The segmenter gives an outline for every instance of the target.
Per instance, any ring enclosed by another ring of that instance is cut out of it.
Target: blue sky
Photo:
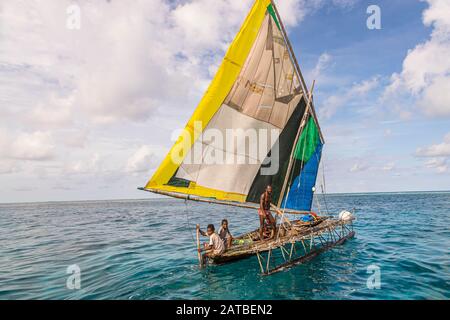
[[[182,128],[192,113],[219,64],[227,47],[239,28],[252,2],[248,0],[185,0],[181,1],[137,0],[132,7],[120,1],[102,2],[78,1],[74,12],[72,1],[55,1],[41,3],[34,1],[1,2],[0,12],[0,202],[132,198],[149,197],[134,188],[144,185],[171,145],[175,130]],[[445,0],[414,1],[410,0],[373,1],[353,0],[277,0],[278,5],[308,85],[316,79],[315,104],[326,141],[323,160],[327,192],[349,192],[450,190],[450,4]],[[366,25],[368,5],[377,4],[381,10],[381,30],[369,30]],[[80,25],[69,25],[78,9]]]

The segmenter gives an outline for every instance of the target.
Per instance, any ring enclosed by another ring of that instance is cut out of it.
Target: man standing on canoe
[[[272,198],[272,188],[270,184],[266,188],[265,192],[261,195],[260,200],[260,207],[258,211],[259,218],[260,222],[260,238],[262,241],[264,232],[264,225],[266,219],[272,227],[271,239],[274,236],[276,228],[276,222],[270,211]]]

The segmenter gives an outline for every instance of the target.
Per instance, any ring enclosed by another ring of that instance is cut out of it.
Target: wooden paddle
[[[197,246],[198,255],[199,265],[201,269],[203,266],[203,261],[201,252],[200,237],[200,226],[198,223],[196,226],[196,230]]]

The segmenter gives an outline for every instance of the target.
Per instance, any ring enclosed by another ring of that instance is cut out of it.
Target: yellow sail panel
[[[181,163],[173,161],[174,158],[185,157],[187,153],[201,133],[194,130],[194,123],[201,123],[203,131],[222,104],[231,89],[239,74],[255,41],[265,16],[268,7],[272,2],[269,0],[256,0],[252,8],[239,32],[230,46],[219,69],[206,92],[185,128],[184,133],[180,136],[150,180],[147,184],[145,188],[161,189],[169,186],[165,186],[175,173]],[[226,197],[227,192],[222,196],[218,195],[216,191],[209,195],[210,189],[205,189],[203,194],[193,193],[203,196],[222,198]],[[186,190],[181,191],[175,191],[191,194]],[[188,189],[190,188],[177,188],[180,189]]]
[[[213,198],[219,200],[237,202],[245,202],[247,195],[229,192],[227,192],[210,188],[203,187],[195,184],[196,183],[191,182],[189,187],[179,187],[167,185],[161,185],[150,188],[146,187],[146,189],[155,189],[159,191],[164,191],[169,192],[180,193],[188,195],[193,195],[206,198]]]

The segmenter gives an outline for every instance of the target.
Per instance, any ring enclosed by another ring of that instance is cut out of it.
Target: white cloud
[[[373,90],[378,87],[379,83],[379,77],[375,76],[370,79],[355,83],[349,88],[345,91],[340,94],[333,95],[329,96],[319,108],[319,114],[325,118],[329,118],[337,112],[339,108],[343,107],[353,99],[359,97],[363,97]]]
[[[391,84],[387,88],[385,92],[384,99],[389,100],[395,100],[398,96],[407,95],[411,95],[415,100],[418,107],[428,116],[450,116],[450,58],[450,18],[450,2],[446,0],[427,0],[429,7],[423,12],[423,23],[427,26],[432,26],[433,30],[429,40],[416,46],[414,49],[410,50],[403,62],[403,68],[400,74],[396,73],[392,75]]]
[[[218,49],[226,50],[226,45],[232,38],[237,29],[242,22],[242,18],[250,8],[252,1],[247,0],[243,1],[221,0],[212,1],[208,0],[197,0],[184,3],[176,7],[171,13],[168,20],[173,23],[172,36],[179,37],[177,44],[182,51],[187,54],[192,55],[196,53],[213,52]],[[220,18],[226,16],[226,20]]]
[[[72,120],[72,112],[71,107],[73,103],[73,98],[70,97],[66,98],[60,98],[53,96],[46,100],[46,104],[39,102],[37,106],[31,110],[29,114],[25,115],[25,120],[32,125],[37,126],[46,126],[44,127],[56,126],[54,127],[66,126],[70,124]]]
[[[392,171],[395,167],[395,162],[390,162],[388,163],[382,167],[382,170],[385,171]]]
[[[420,102],[421,107],[427,115],[432,116],[446,116],[444,117],[450,116],[450,74],[448,75],[435,77],[429,86],[424,90],[422,99]],[[450,54],[450,50],[448,53]]]
[[[329,67],[331,60],[332,62],[332,57],[331,55],[327,53],[324,53],[319,56],[319,57],[315,67],[314,68],[311,73],[311,78],[317,80],[319,79],[323,71],[327,69]]]
[[[448,164],[447,164],[450,159],[450,132],[445,135],[443,142],[425,147],[418,148],[416,151],[416,156],[420,157],[431,158],[425,162],[425,167],[435,169],[439,173],[443,173],[448,171]]]
[[[30,133],[26,132],[17,134],[0,127],[0,159],[3,169],[1,170],[3,173],[14,172],[20,167],[15,161],[22,160],[43,161],[52,159],[54,156],[54,152],[55,146],[51,135],[49,132],[37,131]]]
[[[66,147],[71,148],[84,148],[86,145],[89,139],[89,130],[85,129],[81,129],[79,130],[71,130],[67,132],[66,132],[61,136],[62,142]]]
[[[46,132],[37,131],[32,133],[23,133],[15,138],[2,143],[3,147],[0,151],[0,157],[10,159],[43,161],[52,159],[54,156],[54,151],[55,147],[50,133]],[[10,136],[6,139],[12,138]]]
[[[441,143],[430,145],[432,146],[426,147],[418,148],[416,152],[416,155],[422,157],[450,157],[450,133],[444,137],[444,141]]]
[[[126,172],[134,173],[147,172],[152,168],[157,165],[157,159],[159,159],[156,154],[153,148],[149,146],[145,145],[139,148],[128,160],[126,166]]]
[[[287,26],[296,26],[299,22],[303,20],[308,11],[312,9],[309,5],[317,6],[318,1],[310,1],[310,4],[303,0],[297,1],[299,0],[280,0],[275,2],[276,4],[281,16],[283,17],[283,23]]]
[[[98,153],[94,153],[87,161],[85,160],[80,160],[69,164],[65,167],[64,172],[67,174],[94,174],[100,172],[102,169],[102,159],[101,159],[99,154]]]
[[[17,172],[20,170],[18,163],[10,160],[0,160],[0,174],[8,174],[12,173]]]
[[[433,158],[425,162],[425,166],[428,168],[432,168],[436,170],[439,173],[443,173],[448,171],[447,159],[445,158]]]
[[[72,101],[69,106],[74,116],[82,114],[86,119],[94,122],[140,121],[147,119],[159,106],[163,107],[180,100],[179,96],[187,96],[190,83],[195,82],[195,78],[177,70],[177,60],[173,57],[182,49],[184,35],[175,33],[168,20],[171,14],[168,4],[160,0],[138,1],[132,6],[120,1],[84,2],[80,3],[82,24],[80,30],[65,29],[66,11],[69,1],[49,1],[44,4],[36,1],[2,3],[1,20],[9,28],[2,28],[0,34],[2,45],[0,52],[0,61],[10,68],[14,68],[13,76],[23,80],[17,84],[23,86],[27,78],[26,74],[34,73],[39,75],[33,87],[43,93],[33,113],[39,118],[54,113],[53,118],[62,117],[66,119],[68,114],[57,115],[61,108],[47,100],[46,96],[52,96],[52,100],[65,99],[68,95]],[[30,100],[28,108],[37,102]]]

